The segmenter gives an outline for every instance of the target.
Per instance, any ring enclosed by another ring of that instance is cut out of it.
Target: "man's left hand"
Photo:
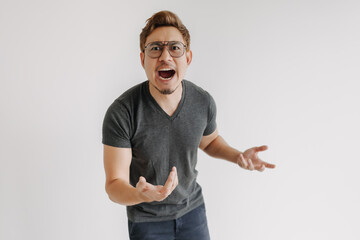
[[[258,152],[267,150],[267,146],[264,145],[259,147],[255,147],[248,149],[244,152],[239,155],[237,160],[237,164],[241,167],[245,169],[252,170],[264,171],[267,168],[275,168],[275,165],[262,161],[258,156]]]

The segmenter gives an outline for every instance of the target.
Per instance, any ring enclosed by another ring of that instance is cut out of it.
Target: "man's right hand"
[[[173,167],[164,186],[160,185],[155,186],[147,182],[145,178],[141,176],[139,179],[138,183],[136,185],[136,189],[139,193],[144,202],[162,201],[168,197],[176,187],[178,184],[178,178],[177,174],[176,167]]]

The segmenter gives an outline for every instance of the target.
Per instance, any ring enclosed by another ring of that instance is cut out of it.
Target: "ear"
[[[192,51],[190,50],[186,52],[187,65],[189,66],[192,60]]]
[[[141,52],[140,54],[141,64],[144,69],[144,67],[145,56],[144,52]]]

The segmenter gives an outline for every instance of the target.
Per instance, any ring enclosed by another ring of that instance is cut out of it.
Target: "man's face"
[[[175,58],[171,56],[166,47],[164,47],[163,51],[160,57],[156,58],[150,58],[146,53],[142,52],[140,54],[142,65],[144,68],[147,76],[150,83],[150,87],[155,89],[159,92],[163,94],[171,94],[177,89],[184,77],[188,66],[191,63],[192,55],[191,51],[185,52],[181,57]],[[146,46],[150,43],[158,41],[160,42],[177,41],[181,42],[185,44],[185,42],[179,30],[174,27],[170,27],[169,26],[156,28],[146,39],[145,46]]]

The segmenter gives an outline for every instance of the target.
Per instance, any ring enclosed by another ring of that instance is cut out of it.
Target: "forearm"
[[[108,183],[106,187],[106,191],[111,201],[124,205],[129,206],[138,204],[144,201],[139,193],[136,188],[132,186],[127,182],[123,180],[119,179],[116,179]]]
[[[235,163],[237,163],[238,156],[242,153],[241,152],[233,148],[225,142],[225,141],[219,134],[204,150],[204,152],[211,156],[211,157],[223,159]]]

